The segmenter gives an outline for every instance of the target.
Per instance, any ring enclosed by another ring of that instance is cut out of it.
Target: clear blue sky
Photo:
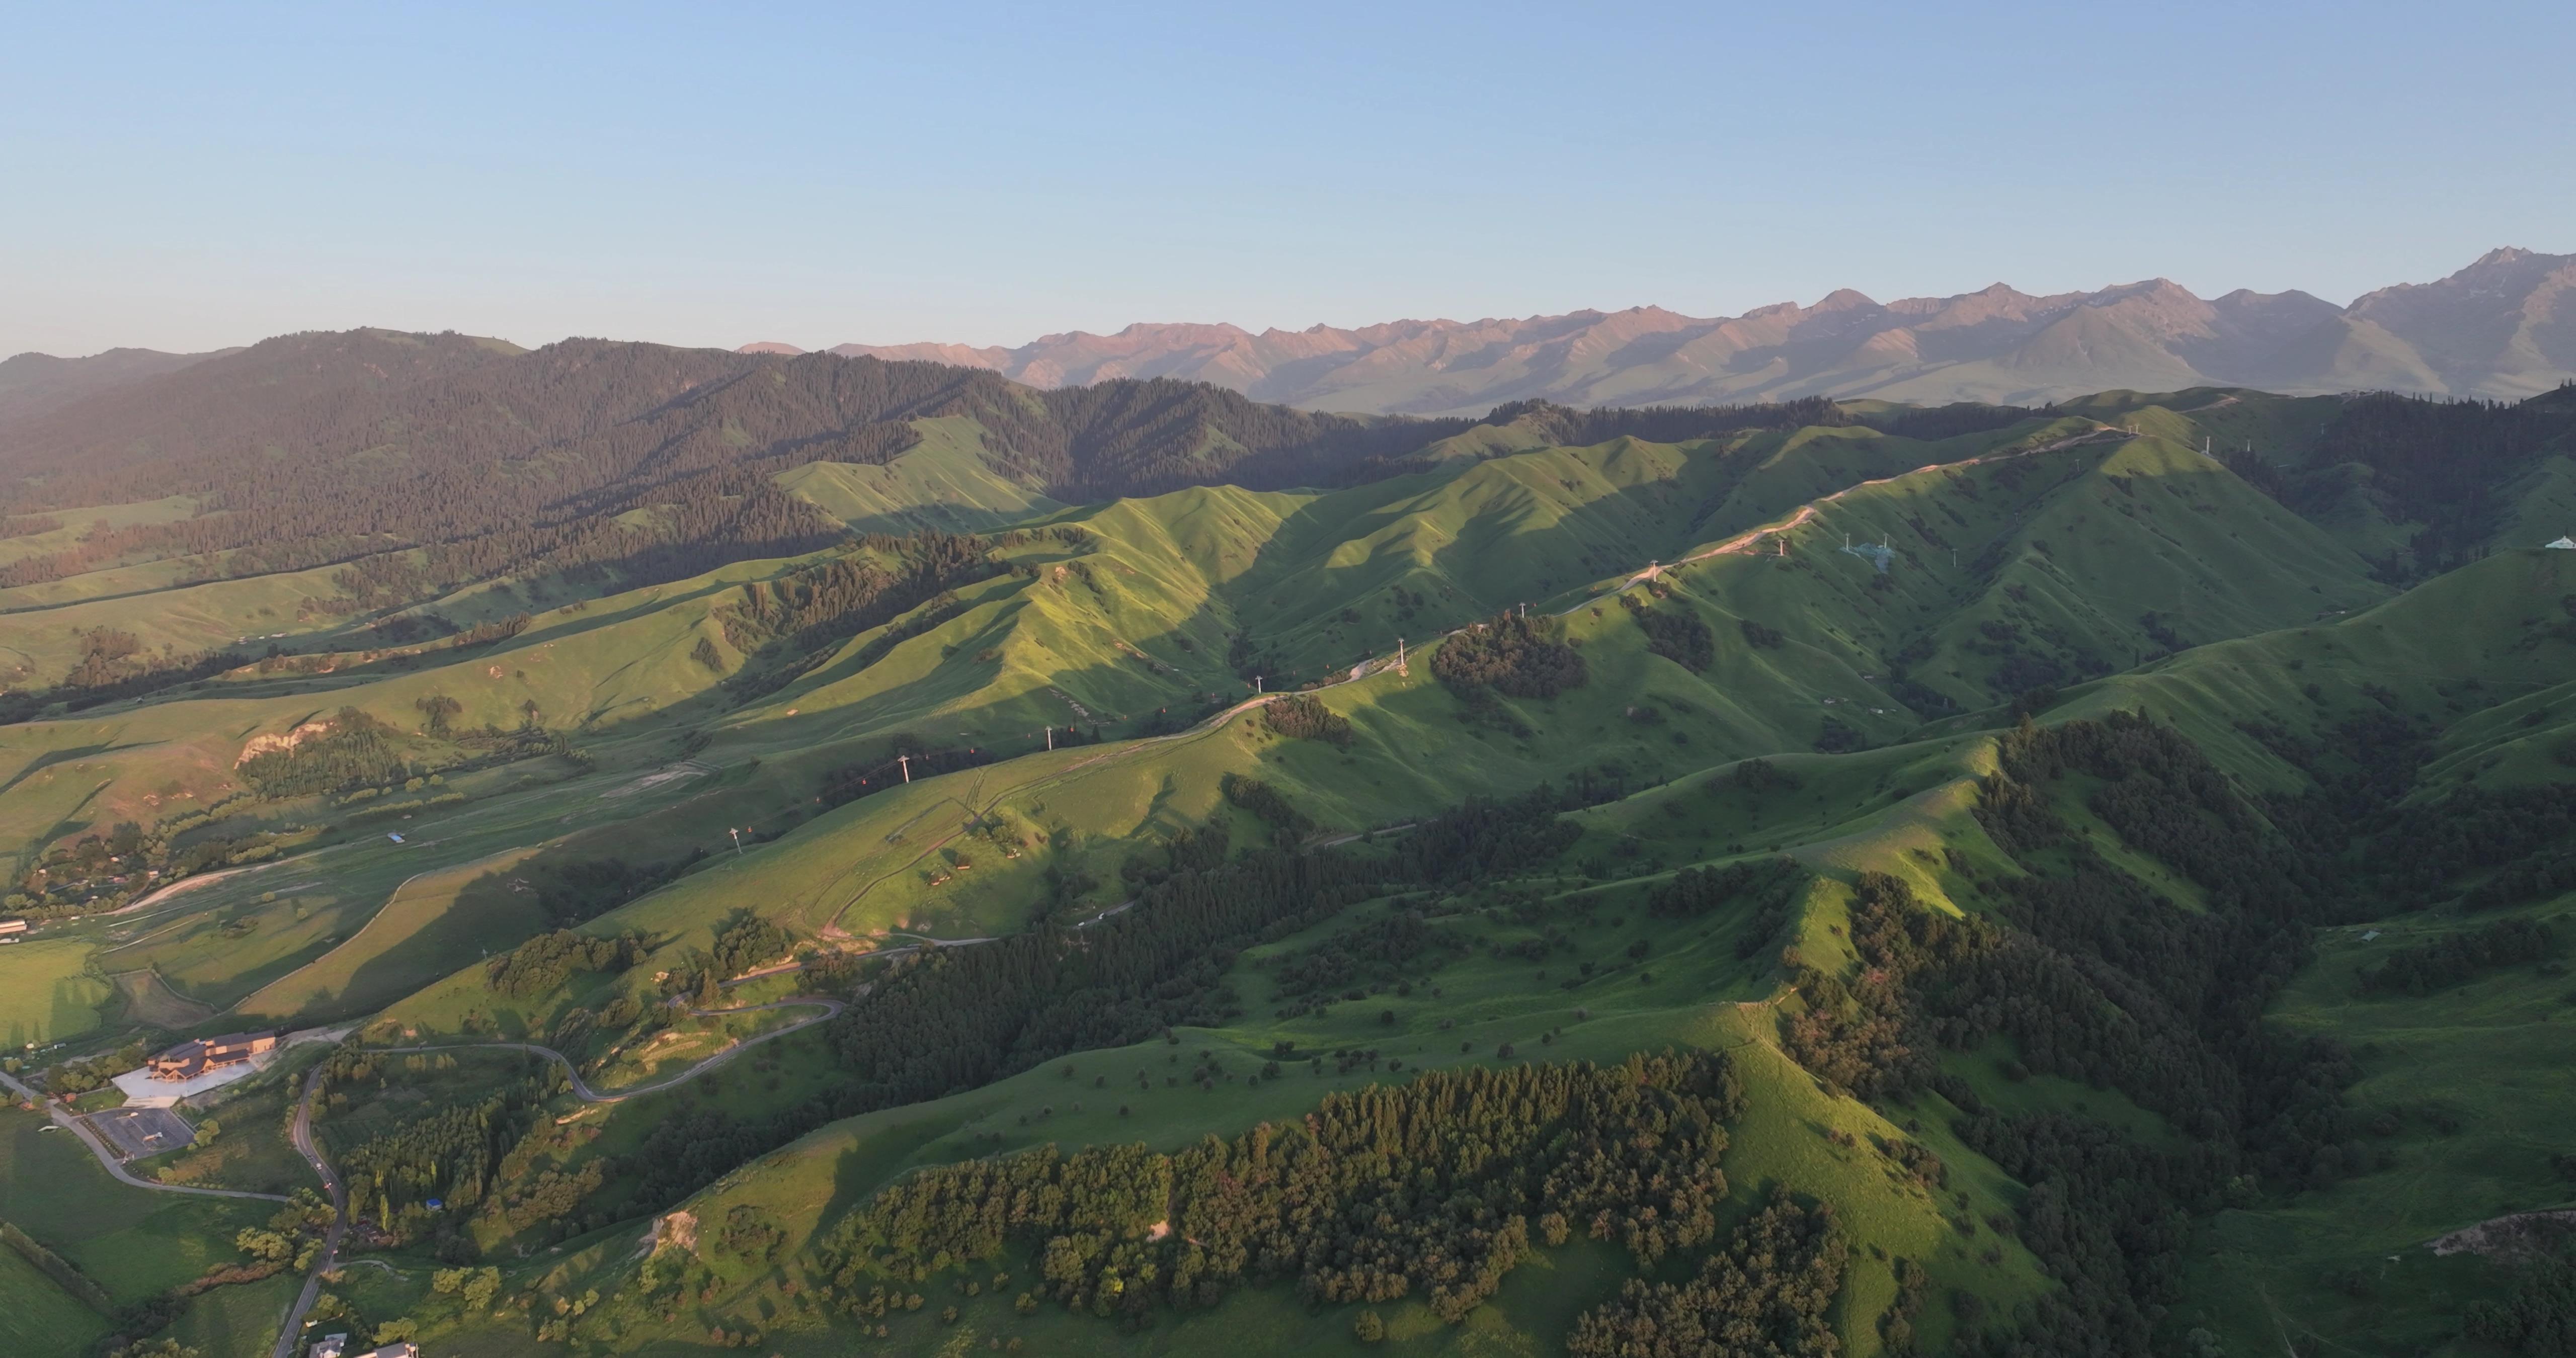
[[[2576,6],[2565,4],[1542,5],[1478,4],[316,6],[38,5],[0,9],[0,352],[217,347],[283,331],[369,324],[498,334],[533,345],[576,333],[692,344],[997,341],[1146,320],[1228,320],[1257,328],[1660,305],[1706,316],[1853,286],[1883,299],[2008,283],[2046,292],[2166,275],[2200,292],[2300,287],[2340,302],[2373,285],[2439,277],[2496,244],[2576,252]]]

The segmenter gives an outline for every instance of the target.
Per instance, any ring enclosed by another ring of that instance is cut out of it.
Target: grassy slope
[[[812,463],[778,475],[780,487],[810,501],[859,532],[907,533],[930,529],[952,532],[980,531],[1058,509],[1059,503],[993,472],[983,459],[980,424],[962,416],[913,421],[923,441],[883,466],[826,462]]]
[[[860,670],[864,634],[810,678],[729,712],[691,651],[736,583],[782,569],[763,562],[546,612],[513,641],[420,669],[363,665],[342,676],[235,676],[192,700],[115,708],[0,734],[20,755],[19,775],[0,795],[0,820],[31,841],[220,799],[241,741],[353,703],[403,727],[432,693],[464,702],[463,723],[513,724],[524,703],[579,731],[600,772],[568,781],[535,766],[466,783],[475,803],[422,813],[397,849],[375,824],[343,824],[325,877],[273,867],[177,900],[183,922],[119,931],[113,968],[158,963],[183,994],[223,1007],[268,987],[252,1008],[264,1016],[357,1013],[538,926],[476,862],[515,849],[573,852],[588,826],[625,821],[654,841],[722,847],[726,825],[793,826],[803,781],[895,730],[1012,753],[1044,749],[1043,726],[1190,709],[1196,694],[1236,687],[1220,660],[1229,632],[1248,625],[1276,652],[1340,665],[1403,631],[1431,632],[1653,548],[1663,556],[1772,520],[1824,488],[1788,560],[1726,555],[1682,570],[1670,608],[1697,608],[1716,630],[1717,662],[1700,676],[1649,655],[1615,608],[1578,610],[1573,620],[1617,705],[1572,698],[1530,708],[1531,741],[1480,731],[1463,747],[1454,710],[1421,673],[1335,691],[1332,702],[1377,704],[1398,717],[1349,759],[1292,750],[1275,770],[1327,823],[1364,826],[1452,800],[1461,775],[1508,788],[1606,757],[1661,773],[1808,743],[1829,716],[1884,741],[1910,720],[1873,678],[1908,640],[1960,636],[1991,614],[2117,646],[2138,645],[2120,542],[2146,540],[2211,607],[2184,626],[2246,628],[2307,608],[2295,572],[2193,570],[2227,553],[2184,534],[2214,504],[2229,534],[2295,553],[2317,547],[2262,513],[2250,492],[2204,460],[2152,441],[1935,470],[1926,465],[2038,446],[2091,426],[2067,419],[1931,446],[1851,428],[1742,436],[1724,443],[1534,450],[1324,495],[1212,488],[1058,514],[1098,535],[1087,552],[1043,542],[1011,553],[1035,572],[970,588],[967,612]],[[860,852],[798,834],[814,867],[788,867],[779,911],[804,927],[1010,927],[1033,897],[1034,856],[940,894],[921,885],[915,863],[977,808],[1006,805],[1026,823],[1105,843],[1208,814],[1217,773],[1261,767],[1239,734],[1169,750],[1170,772],[1135,772],[1096,751],[971,775],[963,801],[902,803],[885,830],[852,833]],[[2091,514],[2125,537],[2044,561],[2029,547],[1998,571],[1959,571],[1925,542],[1878,590],[1867,563],[1824,549],[1836,531],[1901,540],[1934,517],[1968,545],[2030,540],[2049,516]],[[700,725],[716,738],[703,760],[732,771],[628,801],[614,794],[671,767],[668,738]],[[671,918],[703,920],[730,878],[719,874],[671,905]],[[1773,619],[1792,639],[1777,651],[1746,645],[1734,619]],[[312,801],[260,809],[269,824],[341,818]],[[1669,727],[1638,728],[1609,715],[1639,703],[1672,716]],[[366,921],[416,873],[405,911],[370,929]],[[2318,567],[2341,598],[2364,591]]]
[[[196,505],[192,496],[173,496],[155,500],[59,510],[48,514],[63,526],[43,532],[0,539],[0,564],[9,564],[33,556],[70,549],[94,526],[102,524],[110,528],[175,521],[192,515]],[[12,600],[7,606],[17,607],[16,591],[0,592]],[[25,587],[43,590],[47,586]]]
[[[2492,1294],[2498,1279],[2483,1263],[2431,1257],[2424,1240],[2495,1212],[2552,1206],[2565,1195],[2546,1165],[2565,1082],[2545,1053],[2562,1043],[2561,983],[2504,976],[2424,1001],[2352,1001],[2349,969],[2424,927],[2419,923],[2363,946],[2340,934],[2281,1010],[2285,1021],[2385,1048],[2353,1098],[2361,1108],[2478,1107],[2456,1140],[2415,1121],[2395,1142],[2395,1167],[2282,1207],[2224,1214],[2209,1229],[2190,1316],[2240,1343],[2262,1344],[2277,1323],[2340,1343],[2434,1341],[2461,1292]],[[1716,777],[1687,778],[1579,816],[1586,833],[1569,860],[1635,846],[1630,871],[1645,873],[1776,841],[1827,872],[1870,866],[1902,872],[1936,902],[1943,900],[1942,849],[1992,854],[1966,815],[1971,777],[1991,767],[1986,741],[1971,736],[1850,756],[1781,761],[1805,780],[1797,793],[1751,799]],[[1068,1144],[1141,1137],[1164,1145],[1283,1113],[1311,1087],[1302,1079],[1252,1092],[1118,1091],[1133,1114],[1068,1113],[1062,1077],[1044,1069],[978,1092],[839,1125],[711,1190],[694,1211],[758,1201],[810,1231],[900,1169],[1045,1138]],[[1688,1004],[1658,1003],[1665,986],[1641,987],[1632,1006],[1603,1000],[1551,1055],[1610,1054],[1679,1039],[1735,1046],[1756,1094],[1729,1165],[1739,1192],[1770,1177],[1831,1196],[1865,1183],[1814,1130],[1873,1114],[1823,1096],[1767,1048],[1768,1025],[1737,1002],[1765,994],[1766,971],[1734,962],[1722,920],[1703,944],[1653,930],[1655,966],[1669,968]],[[2094,710],[2141,689],[2169,696],[2197,669],[2249,670],[2236,650],[2346,659],[2343,684],[2418,682],[2429,699],[2446,675],[2496,674],[2504,657],[2541,671],[2564,663],[2555,640],[2524,646],[2522,619],[2561,595],[2552,558],[2496,559],[2342,624],[2295,629],[2194,652],[2150,674],[2074,695],[2068,711]],[[1424,1063],[1461,1058],[1405,1039],[1437,1013],[1473,1019],[1457,1031],[1482,1045],[1569,1021],[1566,1001],[1517,967],[1473,961],[1442,974],[1447,999],[1400,1004],[1395,1050]],[[1387,1039],[1377,1024],[1312,1018],[1185,1034],[1184,1047],[1211,1046],[1250,1062],[1281,1036],[1310,1048]],[[2116,1096],[2051,1082],[2004,1085],[1986,1054],[1970,1054],[1958,1067],[2008,1108],[2078,1102],[2157,1141],[2173,1134]],[[1503,1305],[1481,1323],[1507,1334],[1397,1323],[1434,1348],[1529,1345],[1537,1337]],[[2320,1285],[2325,1270],[2365,1264],[2381,1250],[2401,1256],[2365,1304]],[[1078,1341],[1052,1321],[1022,1322],[989,1306],[966,1304],[978,1332]],[[1840,1197],[1844,1211],[1890,1248],[1905,1239],[1902,1212]],[[1811,902],[1800,942],[1814,955],[1839,947],[1831,895]],[[1156,1045],[1075,1058],[1080,1074],[1155,1068]],[[2356,647],[2420,609],[2429,617],[2421,643]],[[1198,1352],[1202,1326],[1186,1323],[1154,1341],[1158,1351]],[[1561,901],[1628,902],[1633,884],[1583,887]],[[1395,715],[1387,706],[1351,708],[1368,740]],[[1342,1342],[1339,1316],[1299,1334],[1310,1344]],[[1790,1131],[1798,1099],[1823,1100],[1802,1137]],[[2347,1228],[2354,1212],[2374,1214],[2374,1236],[2363,1241]],[[1253,1321],[1274,1303],[1252,1299],[1225,1312]],[[1955,1167],[1975,1172],[1976,1158],[1935,1139]],[[1874,1295],[1864,1269],[1852,1305],[1865,1314]],[[1262,1012],[1257,972],[1247,983],[1252,1012]],[[2060,799],[2082,825],[2079,788]],[[2012,1193],[1998,1182],[1979,1185],[1980,1195]],[[2418,671],[2438,651],[2448,668]],[[1932,1137],[1947,1114],[1926,1111]],[[833,1175],[826,1193],[809,1176]]]
[[[75,1037],[100,1026],[99,1006],[110,998],[111,986],[86,973],[89,948],[73,940],[35,939],[0,947],[0,1045],[12,1049]]]
[[[1560,890],[1563,909],[1632,914],[1638,877],[1778,844],[1827,872],[1896,869],[1942,901],[1941,849],[1990,853],[1963,814],[1987,747],[1960,722],[1919,743],[1847,757],[1791,756],[1799,793],[1752,799],[1693,770],[1805,745],[1828,713],[1889,741],[1908,727],[1871,679],[1903,642],[1931,637],[1939,658],[1917,672],[1971,705],[1991,700],[1972,641],[1989,620],[2058,631],[2118,662],[2149,647],[2135,614],[2155,607],[2184,638],[2287,624],[2377,598],[2352,557],[2188,449],[2195,422],[2149,402],[2128,411],[2152,437],[1963,468],[1914,469],[2065,436],[2080,419],[1931,447],[1855,429],[1527,452],[1327,495],[1205,490],[1050,515],[1098,534],[1096,552],[1041,545],[1014,553],[1038,572],[975,587],[968,612],[860,671],[858,638],[813,678],[737,711],[709,700],[713,677],[687,655],[736,581],[780,568],[764,562],[550,614],[505,647],[427,672],[225,683],[232,694],[14,730],[22,765],[0,811],[39,825],[131,807],[176,750],[217,781],[243,736],[352,700],[399,722],[426,692],[466,699],[469,721],[508,720],[521,700],[584,723],[600,768],[586,777],[495,773],[468,806],[424,814],[407,855],[369,828],[306,862],[246,873],[136,922],[111,967],[158,964],[184,993],[277,1014],[355,1012],[425,985],[391,1012],[434,1029],[492,1005],[463,948],[505,945],[535,922],[478,913],[510,855],[600,843],[703,844],[747,818],[799,829],[742,857],[728,856],[605,920],[684,948],[743,903],[804,929],[974,936],[1023,924],[1039,898],[1040,836],[1109,879],[1129,844],[1220,813],[1219,775],[1256,772],[1329,825],[1358,828],[1611,758],[1665,786],[1587,814],[1573,860],[1608,857],[1620,880]],[[1233,684],[1218,660],[1235,627],[1317,669],[1545,590],[1575,601],[1608,571],[1726,539],[1828,495],[1779,560],[1730,555],[1684,569],[1663,608],[1696,610],[1716,628],[1717,664],[1698,676],[1652,654],[1616,604],[1578,607],[1570,621],[1595,683],[1553,702],[1513,704],[1531,736],[1468,728],[1423,665],[1323,694],[1360,727],[1351,751],[1267,737],[1251,717],[1185,740],[1065,749],[920,783],[815,817],[796,803],[810,773],[893,729],[1039,749],[1036,727],[1090,712],[1133,716]],[[2358,709],[2365,678],[2429,713],[2457,701],[2467,678],[2540,692],[2566,657],[2516,640],[2548,625],[2571,563],[2531,554],[2491,561],[2368,613],[2222,643],[2073,691],[2063,712],[2149,704],[2259,786],[2294,787],[2295,775],[2232,728],[2239,713],[2299,712],[2302,732]],[[1676,1040],[1740,1044],[1758,1094],[1730,1162],[1741,1200],[1768,1178],[1831,1194],[1887,1243],[1946,1241],[1938,1212],[1852,1169],[1820,1132],[1878,1116],[1819,1092],[1765,1046],[1769,969],[1733,958],[1732,922],[1651,928],[1659,980],[1593,1003],[1561,1051],[1603,1057]],[[1131,1117],[1065,1111],[1060,1077],[1035,1071],[1000,1086],[828,1130],[833,1191],[794,1188],[803,1149],[712,1192],[782,1192],[820,1213],[908,1165],[955,1157],[991,1126],[1006,1140],[1176,1139],[1292,1112],[1334,1081],[1137,1095]],[[1452,1002],[1408,1007],[1400,1033],[1455,1016],[1483,1043],[1566,1023],[1573,1001],[1514,966],[1478,961],[1457,967]],[[1575,1249],[1551,1257],[1560,1287],[1515,1286],[1471,1331],[1419,1335],[1411,1346],[1514,1350],[1561,1329],[1567,1289],[1604,1292],[1620,1267]],[[609,1144],[629,1143],[651,1119],[714,1097],[753,1112],[822,1078],[818,1042],[782,1042],[778,1073],[619,1106]],[[1386,1039],[1372,1019],[1248,1020],[1191,1040],[1251,1057],[1283,1035],[1313,1046]],[[2461,723],[2452,758],[2484,777],[2552,776],[2502,729],[2508,713]],[[673,732],[712,722],[719,775],[638,789],[670,763]],[[2035,1284],[2018,1252],[2002,1271],[1937,1253],[1942,1277],[2004,1298]],[[1943,1113],[1924,1110],[1924,1134],[1988,1204],[2015,1192],[1942,1139]],[[1829,551],[1843,533],[1895,542],[1906,553],[1884,590],[1864,562]],[[1218,1317],[1265,1315],[1315,1345],[1348,1331],[1254,1297]],[[1862,1269],[1846,1335],[1864,1352],[1885,1273]],[[499,1016],[516,1029],[598,996],[603,979]],[[1838,905],[1829,891],[1810,903],[1800,945],[1829,956]],[[975,852],[977,871],[933,888],[923,867],[957,847]],[[1770,619],[1791,637],[1777,650],[1746,644],[1734,619]],[[1111,1344],[1108,1332],[1050,1321],[1039,1333],[1068,1346]],[[999,811],[1014,843],[965,837],[968,815]],[[2117,1100],[2018,1085],[2000,1098]],[[1083,1057],[1150,1069],[1160,1050]],[[1187,1352],[1200,1326],[1156,1332]]]
[[[331,567],[178,585],[169,578],[170,562],[98,572],[8,594],[48,605],[29,608],[13,597],[9,606],[23,608],[0,617],[0,658],[12,686],[35,687],[59,682],[85,653],[75,634],[104,626],[133,634],[150,652],[167,648],[181,655],[230,648],[253,654],[266,647],[269,638],[296,638],[339,631],[348,626],[345,616],[314,609],[313,602],[340,594],[332,579],[341,568]]]
[[[1526,964],[1473,957],[1441,972],[1442,998],[1385,1001],[1399,1016],[1392,1031],[1371,1013],[1340,1012],[1282,1021],[1250,1016],[1234,1027],[1184,1033],[1180,1050],[1208,1049],[1246,1070],[1284,1038],[1312,1051],[1366,1042],[1420,1067],[1469,1059],[1450,1044],[1517,1042],[1525,1054],[1613,1060],[1629,1051],[1678,1043],[1732,1047],[1757,1093],[1728,1163],[1742,1201],[1775,1181],[1828,1197],[1868,1239],[1927,1263],[1940,1281],[2007,1301],[2038,1285],[2032,1263],[2015,1248],[2000,1268],[1979,1261],[1924,1194],[1867,1168],[1872,1152],[1835,1147],[1824,1131],[1891,1131],[1869,1108],[1826,1094],[1770,1048],[1770,965],[1736,957],[1733,921],[1677,923],[1638,917],[1638,881],[1582,886],[1560,896],[1561,909],[1605,930],[1598,949],[1613,962],[1629,940],[1649,942],[1655,981],[1638,983],[1632,963],[1579,994],[1530,981]],[[1103,1094],[1048,1067],[969,1094],[856,1119],[735,1177],[693,1210],[722,1210],[743,1193],[810,1229],[903,1167],[1050,1140],[1065,1144],[1143,1138],[1165,1146],[1299,1112],[1321,1090],[1369,1079],[1365,1074],[1202,1093],[1193,1087],[1135,1089],[1129,1071],[1161,1072],[1176,1050],[1156,1043],[1124,1051],[1087,1053],[1073,1060],[1079,1076],[1115,1075],[1118,1086]],[[1903,748],[1859,756],[1788,761],[1808,778],[1791,809],[1756,806],[1696,778],[1587,814],[1588,838],[1567,856],[1580,858],[1623,823],[1667,824],[1664,801],[1683,797],[1721,841],[1782,832],[1777,812],[1793,811],[1819,866],[1879,861],[1910,845],[1972,839],[1958,791],[1983,754],[1977,741],[1937,749]],[[612,915],[600,926],[663,929],[724,902],[780,897],[799,842],[795,838]],[[1545,1292],[1561,1310],[1517,1316],[1511,1303],[1454,1332],[1407,1308],[1396,1325],[1427,1351],[1541,1343],[1583,1299]],[[943,807],[977,776],[961,773],[840,812],[921,835],[919,815]],[[1926,1110],[1922,1135],[1957,1168],[1955,1183],[1984,1214],[2011,1200],[2013,1189],[1946,1138],[1940,1114]],[[470,975],[393,1010],[405,1023],[436,1027],[499,1002]],[[1862,1263],[1855,1278],[1844,1335],[1858,1352],[1874,1352],[1873,1318],[1893,1290],[1884,1264]],[[1247,742],[1240,734],[1149,748],[1160,788],[1214,781],[1180,776],[1188,755]],[[1354,706],[1363,749],[1406,738],[1402,702]],[[1327,747],[1273,742],[1261,774],[1289,786],[1308,756],[1339,767]],[[1103,760],[1048,794],[1096,812],[1110,800],[1100,789],[1115,761]],[[1259,960],[1311,940],[1293,938],[1249,954],[1240,983],[1253,1016],[1269,1008]],[[1606,1294],[1613,1278],[1576,1251],[1550,1256],[1549,1268],[1574,1268],[1590,1298]],[[844,861],[827,847],[865,838],[828,820],[810,832],[819,862]],[[1837,908],[1828,892],[1808,927],[1810,951],[1823,955],[1843,945],[1823,929]],[[1347,1333],[1347,1314],[1283,1331],[1282,1346]],[[1466,924],[1473,937],[1508,942],[1531,932],[1521,925]],[[993,1313],[982,1333],[1055,1334]],[[1202,1326],[1173,1329],[1170,1352],[1194,1352]],[[1211,804],[1164,802],[1176,819],[1197,819]],[[544,1014],[502,1009],[505,1029],[543,1020]],[[650,1104],[610,1114],[648,1122],[667,1114]],[[1561,1026],[1565,1039],[1542,1047],[1533,1037]],[[595,988],[560,998],[597,1003]],[[753,1306],[762,1291],[720,1305]],[[1243,1303],[1266,1315],[1274,1301]],[[1090,750],[1067,762],[1104,759]]]
[[[2360,1047],[2366,1073],[2347,1098],[2369,1118],[2392,1114],[2389,1130],[2365,1143],[2383,1167],[2281,1208],[2223,1213],[2206,1227],[2192,1293],[2211,1324],[2247,1336],[2275,1327],[2300,1340],[2376,1343],[2378,1352],[2446,1351],[2458,1298],[2495,1290],[2495,1269],[2471,1255],[2437,1256],[2426,1245],[2443,1234],[2494,1216],[2576,1205],[2576,1195],[2551,1160],[2567,1151],[2566,1119],[2576,1104],[2576,1078],[2564,1058],[2576,1026],[2565,978],[2520,966],[2427,996],[2375,998],[2359,995],[2354,974],[2398,947],[2481,921],[2411,917],[2333,930],[2320,941],[2319,958],[2276,1009],[2283,1022]],[[2554,919],[2565,937],[2573,898],[2562,898],[2511,913]],[[2366,1280],[2357,1290],[2337,1287],[2330,1276],[2357,1272]]]
[[[2068,692],[2062,712],[2083,716],[2117,708],[2142,711],[2182,729],[2236,776],[2261,789],[2296,790],[2304,777],[2236,725],[2241,720],[2275,720],[2298,736],[2326,740],[2337,723],[2383,710],[2437,727],[2459,722],[2442,743],[2463,756],[2431,765],[2434,782],[2509,768],[2525,778],[2563,776],[2535,739],[2507,751],[2502,726],[2541,705],[2537,696],[2558,689],[2576,655],[2576,643],[2558,632],[2569,619],[2559,600],[2576,589],[2576,553],[2506,552],[2430,581],[2386,603],[2335,621],[2220,642]],[[2470,715],[2494,704],[2494,716]]]
[[[273,1204],[219,1200],[153,1192],[116,1183],[79,1141],[37,1114],[22,1112],[13,1105],[0,1106],[0,1213],[97,1281],[120,1306],[141,1300],[196,1277],[211,1267],[239,1260],[231,1239],[242,1227],[264,1224],[274,1210]]]
[[[0,1247],[0,1350],[24,1358],[71,1358],[86,1353],[91,1342],[107,1331],[108,1321],[62,1289],[60,1285],[12,1250]]]

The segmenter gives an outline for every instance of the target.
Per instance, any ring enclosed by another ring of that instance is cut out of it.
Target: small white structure
[[[1887,574],[1895,554],[1890,546],[1884,543],[1868,543],[1852,544],[1847,536],[1846,543],[1839,551],[1868,560],[1879,574]]]
[[[350,1336],[345,1333],[325,1335],[311,1344],[307,1351],[307,1358],[343,1358]]]
[[[2563,536],[2544,545],[2544,549],[2555,550],[2576,550],[2576,539],[2568,536]]]

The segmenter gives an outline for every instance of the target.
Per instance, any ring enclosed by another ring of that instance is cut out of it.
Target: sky
[[[2338,302],[2383,284],[2439,278],[2496,245],[2576,252],[2576,6],[2557,4],[1696,4],[903,5],[56,5],[0,4],[0,350],[83,354],[123,344],[193,352],[292,331],[367,325],[499,335],[532,346],[575,334],[684,344],[1021,343],[1045,333],[1179,319],[1289,328],[1654,306],[1714,316],[1852,287],[1884,300],[2009,284],[2043,293],[2167,276],[2200,293],[2301,288]]]

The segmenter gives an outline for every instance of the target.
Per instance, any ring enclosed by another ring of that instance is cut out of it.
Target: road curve
[[[303,1319],[317,1301],[324,1274],[332,1269],[349,1220],[345,1187],[320,1152],[311,1132],[311,1109],[326,1067],[318,1063],[308,1074],[290,1134],[294,1147],[319,1177],[330,1198],[334,1212],[322,1246],[298,1296],[285,1318],[271,1358],[292,1358],[301,1334]]]
[[[208,1197],[281,1202],[289,1200],[282,1195],[165,1184],[143,1179],[130,1173],[112,1151],[80,1117],[66,1111],[56,1102],[42,1096],[12,1077],[0,1073],[0,1083],[24,1100],[38,1103],[46,1108],[53,1122],[76,1135],[93,1153],[104,1168],[119,1181],[138,1188]]]
[[[755,1047],[828,1020],[845,1010],[844,1002],[822,997],[802,997],[761,1004],[709,1010],[691,1009],[692,1014],[708,1016],[795,1007],[820,1006],[824,1013],[751,1038],[717,1053],[675,1075],[648,1084],[606,1093],[592,1088],[582,1079],[575,1064],[560,1052],[540,1044],[517,1042],[485,1042],[362,1048],[369,1053],[415,1053],[478,1049],[522,1050],[548,1058],[566,1068],[574,1094],[586,1103],[609,1104],[672,1087],[715,1069]]]
[[[488,1042],[361,1048],[368,1053],[413,1053],[479,1049],[521,1050],[546,1057],[564,1066],[575,1094],[587,1103],[608,1104],[671,1087],[716,1069],[754,1047],[835,1017],[847,1007],[840,1001],[818,996],[721,1009],[690,1011],[705,1016],[793,1007],[820,1006],[824,1013],[759,1036],[718,1053],[669,1078],[644,1086],[608,1093],[592,1090],[582,1079],[574,1063],[555,1049],[532,1043]],[[322,1276],[333,1267],[349,1220],[345,1189],[311,1137],[311,1110],[324,1067],[316,1066],[308,1077],[291,1132],[293,1143],[330,1193],[335,1217],[299,1298],[285,1318],[271,1358],[291,1358],[301,1335],[303,1319],[318,1298]]]

